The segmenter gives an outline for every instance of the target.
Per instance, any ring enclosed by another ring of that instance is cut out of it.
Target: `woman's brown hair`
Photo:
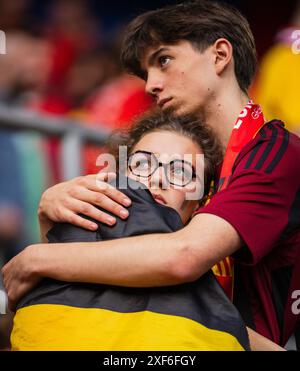
[[[108,143],[109,152],[115,157],[117,164],[119,157],[119,146],[127,146],[128,155],[130,155],[134,147],[141,139],[145,135],[152,132],[169,131],[178,133],[189,138],[197,144],[202,150],[204,154],[204,185],[205,187],[204,194],[207,195],[209,191],[211,182],[213,179],[216,165],[221,161],[222,157],[221,148],[215,136],[212,132],[211,129],[204,125],[195,117],[191,115],[187,115],[179,117],[175,117],[167,114],[164,114],[157,110],[153,110],[138,119],[129,129],[121,131],[115,131],[111,136]]]

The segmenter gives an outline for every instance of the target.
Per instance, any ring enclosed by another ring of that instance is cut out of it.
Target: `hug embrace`
[[[247,21],[235,8],[215,1],[197,0],[171,6],[141,14],[128,25],[124,36],[121,57],[125,69],[145,80],[145,88],[157,104],[158,110],[138,119],[129,131],[119,136],[119,142],[111,139],[112,154],[120,144],[128,147],[127,165],[122,172],[128,183],[126,191],[105,180],[112,176],[105,171],[59,184],[47,190],[42,197],[39,209],[42,243],[29,246],[3,268],[4,281],[11,305],[16,311],[12,340],[13,349],[181,350],[281,349],[293,334],[299,339],[299,315],[292,310],[295,292],[300,281],[300,171],[300,138],[285,129],[284,123],[277,119],[267,120],[259,106],[253,103],[247,92],[256,70],[255,42]],[[196,166],[198,156],[204,157],[203,166]],[[187,196],[199,189],[198,197]]]

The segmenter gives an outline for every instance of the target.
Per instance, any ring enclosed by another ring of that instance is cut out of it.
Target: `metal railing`
[[[67,180],[77,176],[81,175],[82,171],[81,159],[82,147],[84,143],[103,145],[109,136],[109,131],[104,129],[99,129],[82,126],[79,121],[52,116],[47,116],[28,110],[8,107],[0,104],[0,129],[4,128],[16,131],[21,131],[36,132],[46,136],[53,136],[61,138],[61,162],[63,178]]]

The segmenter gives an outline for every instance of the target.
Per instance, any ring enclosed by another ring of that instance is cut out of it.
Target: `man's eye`
[[[167,65],[169,63],[170,59],[170,58],[165,56],[161,56],[159,59],[159,63],[161,67],[163,67]]]

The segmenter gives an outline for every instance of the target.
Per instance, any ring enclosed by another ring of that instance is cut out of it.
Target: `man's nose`
[[[167,179],[164,168],[161,166],[157,168],[150,178],[150,188],[157,189],[167,189],[169,185],[168,179]]]
[[[149,73],[147,80],[145,89],[148,94],[155,98],[158,98],[159,93],[163,90],[163,83],[161,78],[158,77],[160,76],[155,75],[151,76]]]

